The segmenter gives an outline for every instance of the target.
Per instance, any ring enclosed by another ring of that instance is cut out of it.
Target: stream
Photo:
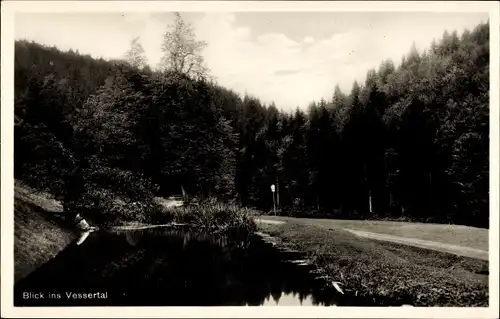
[[[298,252],[279,250],[263,237],[257,234],[239,238],[226,238],[184,229],[154,228],[155,229],[112,231],[101,230],[91,234],[81,245],[71,244],[53,259],[18,283],[14,288],[14,306],[305,306],[357,306],[370,305],[366,301],[347,295],[341,294],[318,277],[313,266],[304,261],[304,256]]]

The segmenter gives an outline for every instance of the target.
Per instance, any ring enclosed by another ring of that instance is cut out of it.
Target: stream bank
[[[489,305],[489,288],[488,261],[482,260],[388,242],[382,242],[360,237],[341,229],[328,229],[291,221],[284,223],[258,223],[259,231],[271,235],[275,246],[285,250],[300,251],[304,253],[309,263],[316,265],[320,272],[328,276],[328,282],[336,282],[345,294],[352,294],[365,300],[371,300],[373,304],[388,306],[409,305],[413,306],[484,307]]]

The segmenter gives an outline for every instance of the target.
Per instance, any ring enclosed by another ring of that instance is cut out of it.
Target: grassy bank
[[[15,275],[14,280],[17,282],[58,254],[62,250],[76,237],[70,229],[66,227],[62,215],[62,209],[61,205],[47,194],[38,192],[17,182],[15,187],[14,212],[14,263]]]
[[[353,220],[324,219],[304,218],[298,218],[265,216],[266,219],[274,220],[289,221],[293,220],[310,225],[331,229],[346,229],[357,230],[390,235],[432,241],[446,244],[462,246],[488,251],[489,237],[489,230],[481,228],[457,225],[422,223],[391,221]]]
[[[305,252],[309,255],[313,262],[336,281],[340,282],[344,292],[375,299],[378,304],[402,303],[417,306],[488,306],[488,262],[429,250],[389,243],[381,243],[358,237],[341,229],[328,229],[290,221],[280,225],[259,224],[260,230],[276,237],[280,245]]]

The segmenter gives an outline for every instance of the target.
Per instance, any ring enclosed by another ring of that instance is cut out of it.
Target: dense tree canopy
[[[203,43],[196,40],[192,31],[181,19],[165,34],[163,70],[156,73],[144,67],[138,43],[133,42],[128,61],[105,61],[24,41],[17,41],[15,49],[15,176],[39,187],[48,189],[71,205],[80,192],[94,196],[105,194],[124,202],[184,192],[191,196],[217,196],[267,211],[273,207],[270,184],[277,185],[277,202],[281,214],[324,216],[339,218],[409,218],[422,221],[449,222],[488,227],[489,213],[489,22],[461,34],[447,32],[423,54],[412,48],[399,65],[384,60],[378,68],[368,71],[364,84],[354,83],[350,92],[345,93],[332,83],[331,101],[312,102],[306,111],[280,112],[274,104],[266,105],[253,96],[242,96],[196,75],[206,72],[200,53]],[[68,185],[73,185],[74,192],[68,195]]]

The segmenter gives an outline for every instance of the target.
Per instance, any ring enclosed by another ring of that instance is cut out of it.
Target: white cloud
[[[313,37],[309,36],[306,37],[301,41],[306,44],[310,44],[315,42],[315,39]]]
[[[407,23],[402,19],[377,27],[352,28],[342,33],[332,34],[329,38],[315,39],[311,34],[298,43],[282,33],[267,33],[252,37],[251,29],[247,29],[243,32],[235,26],[235,16],[229,12],[217,14],[207,14],[197,27],[197,32],[211,45],[206,52],[206,61],[221,84],[232,88],[241,93],[247,91],[261,98],[266,102],[275,101],[280,108],[289,109],[299,105],[304,108],[313,100],[330,99],[335,85],[339,84],[344,91],[349,92],[354,81],[363,82],[369,68],[377,68],[383,60],[392,59],[397,65],[404,54],[408,53],[413,42],[421,50],[428,47],[433,38],[439,38],[447,27],[453,29],[457,27],[438,20],[431,23],[415,26],[415,21]],[[469,23],[471,28],[476,23]]]
[[[311,37],[307,37],[299,43],[280,33],[272,33],[262,34],[253,38],[249,28],[242,32],[240,28],[235,27],[234,14],[206,14],[204,19],[197,24],[196,29],[199,36],[210,44],[205,52],[205,58],[208,65],[221,84],[232,88],[241,93],[248,92],[257,96],[266,102],[275,101],[278,106],[288,110],[297,106],[305,107],[313,100],[331,97],[336,82],[343,80],[350,85],[356,75],[348,65],[353,62],[349,55],[349,50],[354,50],[362,44],[362,40],[353,33],[346,33],[336,34],[327,39],[317,40]]]
[[[260,35],[257,39],[258,43],[265,47],[284,48],[296,48],[299,44],[296,42],[290,39],[286,36],[284,34],[278,33],[268,33],[266,34]]]
[[[262,34],[252,39],[252,34],[248,28],[243,33],[240,28],[234,26],[234,15],[217,13],[218,14],[207,14],[196,26],[198,36],[209,43],[205,53],[205,58],[208,65],[221,84],[232,88],[241,93],[248,92],[261,98],[266,102],[275,101],[282,108],[293,108],[299,104],[307,104],[311,98],[322,94],[320,89],[322,85],[315,84],[315,70],[309,68],[313,61],[304,54],[305,47],[283,34],[277,33]]]

